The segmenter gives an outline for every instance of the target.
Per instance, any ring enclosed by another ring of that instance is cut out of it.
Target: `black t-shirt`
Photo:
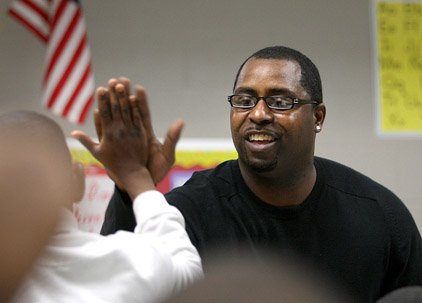
[[[218,249],[233,255],[246,250],[269,249],[284,256],[286,252],[292,253],[308,261],[363,302],[372,302],[381,296],[399,287],[409,285],[422,285],[422,241],[414,221],[404,204],[389,190],[365,176],[347,167],[332,161],[316,157],[314,162],[317,172],[317,179],[313,190],[303,203],[293,207],[275,207],[262,201],[250,191],[243,180],[237,161],[227,161],[213,169],[195,173],[184,185],[166,194],[167,201],[178,208],[185,218],[187,231],[192,242],[199,251],[206,269],[208,257]],[[110,202],[102,230],[103,235],[120,229],[133,230],[135,223],[129,197],[117,189]]]

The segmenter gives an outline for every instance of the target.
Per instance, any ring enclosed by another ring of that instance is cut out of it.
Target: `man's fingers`
[[[166,135],[166,137],[163,144],[163,152],[167,159],[173,159],[174,157],[176,145],[179,139],[184,126],[184,121],[180,119],[178,119],[171,125]]]
[[[73,131],[71,134],[72,137],[78,140],[81,144],[85,146],[94,157],[97,158],[96,148],[98,145],[98,143],[94,142],[90,137],[83,132],[81,131]]]
[[[112,119],[112,117],[110,103],[108,91],[103,87],[98,87],[96,91],[97,100],[98,104],[98,108],[99,114],[101,118],[105,123],[109,123]]]
[[[154,136],[154,134],[152,126],[151,117],[147,100],[147,98],[145,90],[141,85],[137,85],[136,88],[136,96],[138,100],[139,104],[139,110],[142,118],[142,122],[146,132],[147,140],[150,141]]]
[[[119,77],[118,79],[119,83],[123,84],[125,88],[126,93],[128,96],[131,95],[130,89],[131,90],[130,84],[130,80],[128,78],[124,77]]]
[[[121,119],[121,114],[119,102],[117,95],[116,88],[115,88],[118,83],[119,82],[115,79],[113,78],[108,81],[108,89],[110,101],[111,115],[113,120],[117,120]]]
[[[142,125],[142,119],[139,107],[139,101],[136,97],[132,95],[129,99],[131,108],[132,118],[132,122],[135,127],[139,129]]]
[[[122,119],[125,125],[130,126],[132,125],[132,122],[131,107],[128,100],[129,96],[126,93],[124,85],[122,83],[118,83],[115,87],[116,95],[119,103],[121,114]]]

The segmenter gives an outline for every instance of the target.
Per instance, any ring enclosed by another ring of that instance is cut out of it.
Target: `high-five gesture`
[[[76,131],[72,132],[72,136],[79,140],[93,155],[96,159],[102,163],[110,177],[115,181],[118,186],[127,191],[132,198],[141,192],[156,188],[147,167],[148,159],[148,138],[145,127],[142,122],[141,104],[141,100],[135,96],[129,96],[127,92],[127,87],[116,80],[110,80],[108,89],[101,87],[97,89],[98,109],[95,114],[95,123],[99,139],[99,143],[94,142],[91,138],[81,131]]]
[[[155,185],[162,180],[171,168],[175,160],[175,149],[184,125],[183,120],[176,120],[169,128],[162,144],[154,134],[149,107],[145,90],[142,86],[138,85],[135,88],[135,96],[131,95],[131,87],[129,79],[122,77],[109,80],[109,91],[111,92],[116,91],[116,86],[118,86],[120,91],[124,87],[126,97],[130,95],[130,99],[136,100],[136,104],[139,110],[144,128],[147,141],[147,156],[148,158],[147,167],[152,177]],[[102,122],[103,120],[100,108],[94,112],[94,121],[98,137],[101,140],[103,132]],[[113,178],[119,188],[125,191],[126,189]]]

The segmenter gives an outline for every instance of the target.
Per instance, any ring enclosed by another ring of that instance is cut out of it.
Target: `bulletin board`
[[[376,112],[376,125],[378,134],[382,136],[403,137],[413,136],[422,138],[422,0],[404,1],[372,0],[373,8],[375,55]]]
[[[91,232],[99,233],[103,222],[106,209],[109,201],[114,191],[114,184],[107,174],[101,163],[96,160],[83,145],[73,138],[68,138],[67,143],[71,153],[73,161],[83,164],[85,171],[85,193],[80,203],[74,203],[73,212],[77,219],[79,229]],[[191,176],[195,171],[207,169],[211,168],[226,160],[237,159],[237,153],[234,147],[231,139],[182,139],[178,144],[176,150],[176,157],[175,164],[166,176],[157,186],[157,190],[165,193],[176,187],[183,185]]]

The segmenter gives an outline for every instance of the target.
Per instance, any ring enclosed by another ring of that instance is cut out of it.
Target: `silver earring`
[[[315,127],[315,132],[318,133],[321,131],[321,127],[318,123]]]

